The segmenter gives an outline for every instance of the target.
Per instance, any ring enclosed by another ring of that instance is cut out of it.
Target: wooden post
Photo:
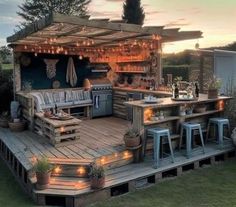
[[[15,95],[17,91],[18,93],[21,89],[21,72],[20,63],[19,56],[20,58],[20,53],[18,53],[14,52],[13,55],[14,64],[13,73],[13,85],[14,99],[15,101]]]

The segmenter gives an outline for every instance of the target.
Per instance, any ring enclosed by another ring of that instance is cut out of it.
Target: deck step
[[[132,152],[128,150],[124,150],[124,151],[114,153],[110,155],[103,156],[97,159],[96,160],[96,164],[101,165],[103,166],[105,170],[108,170],[124,166],[129,164],[133,162],[133,156]]]
[[[48,158],[49,162],[54,166],[54,168],[52,172],[52,177],[59,177],[57,176],[64,177],[69,177],[84,178],[88,178],[89,176],[88,174],[91,166],[93,162],[93,160],[81,159],[83,160],[77,159],[68,159],[52,158]]]

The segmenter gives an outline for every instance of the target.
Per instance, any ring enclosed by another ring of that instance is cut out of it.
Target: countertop
[[[172,94],[172,93],[167,91],[153,90],[140,89],[140,88],[135,89],[128,87],[113,87],[114,90],[117,90],[131,92],[137,92],[149,94],[156,95],[162,95],[171,96]]]
[[[187,101],[173,101],[170,97],[166,98],[158,98],[158,102],[153,104],[148,104],[144,103],[144,100],[133,101],[129,101],[124,103],[125,105],[138,107],[143,108],[150,108],[148,107],[157,108],[157,107],[159,108],[175,106],[186,104],[196,104],[203,103],[214,102],[220,100],[227,100],[232,99],[231,97],[221,96],[215,99],[208,99],[208,95],[206,94],[200,94],[199,98],[197,100]]]

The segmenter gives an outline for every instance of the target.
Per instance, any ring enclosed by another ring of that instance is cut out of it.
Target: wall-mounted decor
[[[56,65],[59,60],[57,59],[44,59],[44,61],[46,65],[46,69],[47,77],[50,79],[54,78],[56,75]]]
[[[75,69],[74,63],[72,58],[70,57],[68,61],[67,67],[66,80],[67,83],[71,83],[69,84],[73,87],[75,87],[77,83],[77,75]]]

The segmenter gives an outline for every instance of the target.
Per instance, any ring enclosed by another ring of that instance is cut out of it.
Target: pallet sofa
[[[16,100],[19,101],[22,107],[22,112],[23,116],[29,123],[30,128],[33,129],[34,121],[34,117],[35,113],[48,109],[54,109],[56,104],[58,109],[62,109],[71,115],[71,108],[79,108],[83,107],[84,109],[83,113],[86,117],[90,118],[90,108],[92,105],[91,92],[87,91],[82,88],[71,88],[69,89],[56,89],[38,90],[34,90],[28,93],[24,92],[18,92],[16,95]]]

